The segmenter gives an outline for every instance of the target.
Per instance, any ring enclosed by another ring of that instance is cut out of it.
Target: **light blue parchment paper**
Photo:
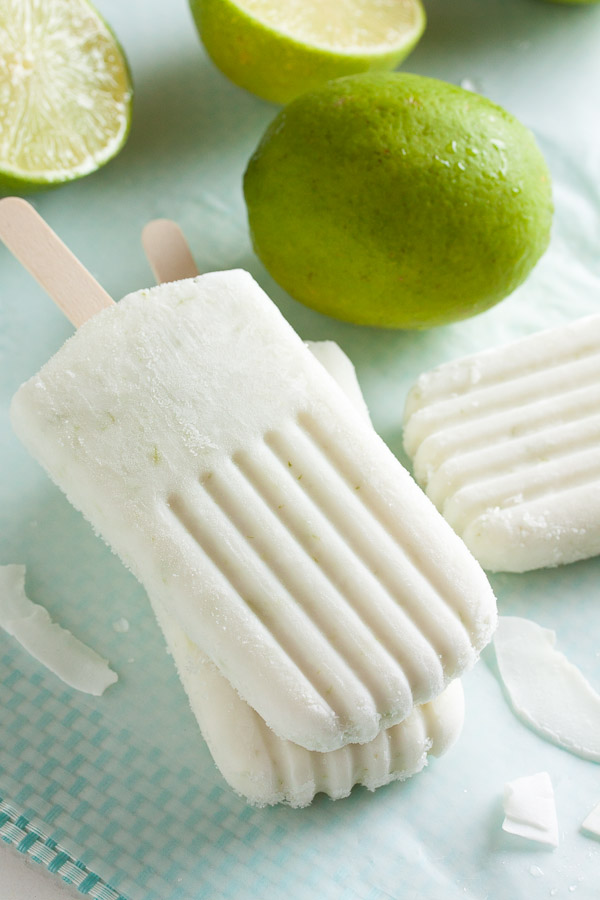
[[[4,249],[0,248],[0,563],[27,563],[29,597],[45,605],[53,618],[108,658],[120,680],[99,700],[70,691],[0,631],[0,835],[100,900],[180,900],[184,898],[398,900],[524,900],[553,897],[600,898],[600,844],[580,834],[580,823],[600,797],[600,768],[544,742],[518,722],[506,704],[490,651],[465,681],[468,719],[459,745],[414,780],[370,794],[361,788],[337,804],[321,796],[306,810],[248,808],[223,782],[203,744],[142,590],[23,450],[10,431],[6,409],[13,391],[59,347],[73,329]],[[275,285],[250,250],[240,181],[247,161],[276,108],[235,88],[211,66],[198,41],[184,0],[99,0],[98,6],[116,30],[131,62],[136,91],[132,135],[121,156],[94,176],[33,200],[42,214],[115,298],[153,282],[138,241],[142,227],[149,218],[168,216],[183,225],[201,270],[248,267],[304,338],[337,340],[354,361],[377,429],[401,459],[401,412],[407,389],[420,372],[443,361],[600,309],[600,7],[565,7],[534,0],[428,0],[428,32],[403,68],[473,87],[510,109],[535,131],[553,172],[557,213],[552,247],[525,286],[496,308],[475,319],[418,335],[362,329],[329,320],[296,304]],[[493,578],[501,613],[525,615],[557,631],[560,649],[600,688],[600,559],[555,570]],[[503,782],[545,769],[555,786],[561,844],[552,852],[501,832]],[[126,633],[113,627],[122,617],[130,623]]]

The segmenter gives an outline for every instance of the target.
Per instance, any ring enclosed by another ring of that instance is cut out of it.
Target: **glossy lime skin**
[[[531,133],[506,111],[481,96],[440,81],[409,74],[382,73],[354,76],[333,81],[285,107],[270,125],[250,161],[243,181],[251,234],[255,250],[275,280],[297,300],[331,316],[361,324],[395,328],[424,328],[462,319],[485,310],[513,291],[526,277],[548,245],[553,211],[549,171]]]
[[[246,13],[230,0],[190,0],[190,8],[200,37],[210,57],[220,70],[234,83],[261,98],[277,104],[286,103],[305,92],[315,89],[329,80],[355,73],[394,69],[412,50],[422,35],[426,23],[425,14],[422,8],[418,29],[403,46],[386,52],[342,53],[311,46],[277,32]]]

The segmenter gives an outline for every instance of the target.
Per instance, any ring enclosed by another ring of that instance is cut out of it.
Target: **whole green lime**
[[[297,99],[279,113],[265,133],[246,170],[243,184],[254,248],[275,280],[297,300],[323,313],[355,323],[394,328],[423,328],[458,320],[483,311],[509,294],[523,281],[548,245],[553,211],[549,172],[531,133],[510,114],[484,97],[437,80],[406,74],[382,73],[343,77]]]

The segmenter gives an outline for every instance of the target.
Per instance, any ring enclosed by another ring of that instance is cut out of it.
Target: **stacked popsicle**
[[[409,393],[405,411],[405,446],[414,463],[414,476],[486,570],[519,572],[571,562],[600,554],[600,315],[593,315],[503,346],[451,362],[422,375]]]
[[[495,625],[495,600],[481,568],[341,389],[246,272],[220,272],[166,284],[130,295],[116,305],[103,295],[76,317],[81,328],[13,398],[12,419],[17,434],[62,489],[143,583],[175,656],[195,712],[224,776],[253,802],[307,804],[318,789],[340,797],[357,781],[371,787],[419,770],[427,751],[441,752],[458,733],[462,714],[460,686],[447,687],[474,663]],[[25,242],[18,217],[34,215],[20,200],[0,203],[0,229],[7,243],[40,275],[39,246],[31,248],[32,223],[28,218]],[[64,248],[53,235],[52,268],[65,263]],[[260,747],[258,770],[246,765]]]

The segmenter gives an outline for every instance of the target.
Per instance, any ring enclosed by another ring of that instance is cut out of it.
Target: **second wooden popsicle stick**
[[[183,232],[177,223],[168,219],[157,219],[149,222],[144,228],[142,234],[142,244],[147,258],[157,282],[160,284],[199,276],[199,272]]]
[[[0,238],[13,254],[47,292],[51,298],[73,324],[78,327],[101,310],[114,304],[113,300],[29,203],[18,197],[7,197],[0,200]]]

